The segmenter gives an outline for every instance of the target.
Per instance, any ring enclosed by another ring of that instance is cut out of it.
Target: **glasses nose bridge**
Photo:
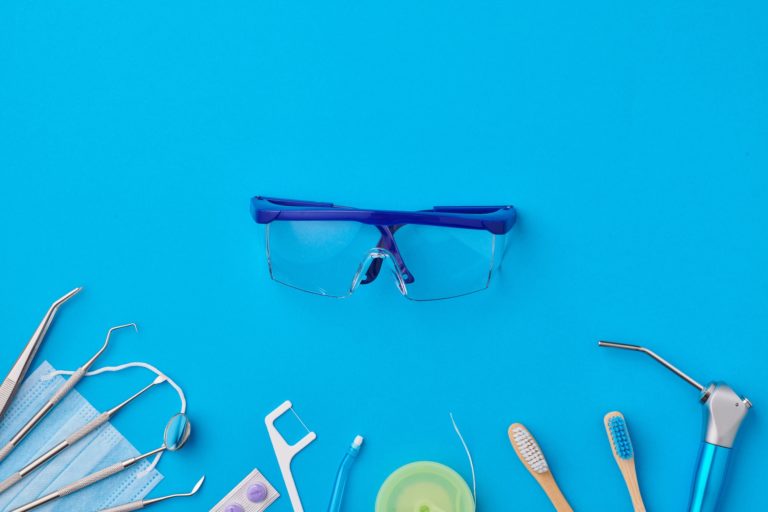
[[[361,269],[356,282],[355,288],[360,284],[370,284],[377,279],[387,261],[391,262],[390,263],[393,276],[400,292],[405,294],[405,285],[402,274],[398,267],[398,258],[391,252],[387,249],[377,246],[370,249],[366,255],[361,265]]]

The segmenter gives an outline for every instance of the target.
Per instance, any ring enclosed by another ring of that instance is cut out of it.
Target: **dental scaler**
[[[718,502],[727,472],[731,450],[740,427],[752,404],[746,397],[739,396],[731,387],[721,382],[714,382],[705,387],[670,363],[645,347],[604,341],[600,341],[598,346],[637,351],[648,355],[690,384],[699,390],[701,402],[705,409],[704,420],[705,424],[704,439],[699,454],[689,507],[689,512],[715,512],[718,508]]]

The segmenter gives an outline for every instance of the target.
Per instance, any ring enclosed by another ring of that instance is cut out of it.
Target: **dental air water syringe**
[[[700,391],[700,400],[704,407],[704,439],[699,453],[689,506],[689,512],[715,512],[718,508],[718,503],[726,477],[732,448],[742,422],[752,405],[748,399],[739,395],[729,386],[722,382],[713,382],[705,387],[670,363],[650,350],[641,346],[604,341],[600,341],[598,346],[630,350],[645,353]]]

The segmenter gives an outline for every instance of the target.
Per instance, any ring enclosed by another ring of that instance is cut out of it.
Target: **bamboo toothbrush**
[[[612,449],[614,457],[626,483],[634,508],[635,512],[646,512],[640,490],[635,466],[634,451],[626,421],[623,415],[619,412],[609,412],[604,418],[604,422],[606,430]]]
[[[511,443],[521,461],[545,492],[558,512],[574,512],[558,486],[550,469],[542,451],[534,438],[526,428],[521,423],[515,423],[509,427],[508,434]]]

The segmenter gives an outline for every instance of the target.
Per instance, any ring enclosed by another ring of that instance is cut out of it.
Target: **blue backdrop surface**
[[[0,4],[0,240],[1,366],[10,365],[50,301],[78,284],[87,289],[62,312],[39,358],[69,369],[88,358],[111,325],[136,320],[140,334],[121,333],[103,362],[146,360],[166,370],[187,391],[194,428],[191,446],[166,457],[160,467],[166,478],[155,493],[185,490],[203,473],[209,478],[199,497],[164,510],[207,510],[256,466],[285,493],[262,418],[287,398],[319,437],[293,464],[307,511],[324,511],[339,460],[356,433],[367,439],[350,481],[345,511],[371,511],[380,484],[395,468],[418,459],[444,462],[469,479],[468,463],[447,417],[452,410],[476,459],[480,511],[549,510],[545,497],[515,457],[506,437],[507,425],[520,420],[536,434],[566,495],[578,511],[632,510],[600,424],[604,413],[619,408],[630,421],[647,508],[659,512],[684,510],[700,438],[700,408],[695,391],[641,355],[598,350],[598,338],[647,343],[700,380],[725,379],[755,402],[738,447],[724,511],[760,510],[768,451],[766,420],[768,193],[768,4],[660,1],[632,5],[608,1],[568,2],[218,2],[8,1]],[[340,301],[303,294],[269,281],[261,229],[248,216],[248,198],[256,193],[382,208],[421,208],[439,204],[517,204],[521,215],[504,268],[488,291],[464,298],[431,303],[405,301],[387,280]],[[159,445],[164,423],[177,404],[166,389],[117,418],[116,425],[142,451]],[[138,373],[90,379],[81,390],[97,407],[106,408],[147,378]],[[286,495],[269,510],[291,510]]]

